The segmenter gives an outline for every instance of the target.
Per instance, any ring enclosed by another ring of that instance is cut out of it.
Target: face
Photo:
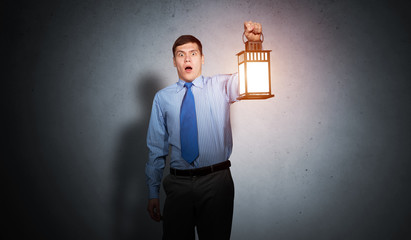
[[[178,75],[180,79],[186,82],[191,82],[195,79],[201,75],[202,69],[202,64],[204,64],[204,56],[200,52],[196,43],[187,43],[176,47],[175,57],[173,59],[174,65],[177,69]]]

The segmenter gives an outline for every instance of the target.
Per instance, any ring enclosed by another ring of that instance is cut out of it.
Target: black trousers
[[[233,212],[234,196],[234,186],[230,170],[229,168],[221,171],[214,172],[205,176],[195,177],[183,177],[171,175],[166,176],[163,182],[163,186],[167,195],[163,212],[163,240],[195,240],[195,226],[200,240],[226,240],[230,239]]]

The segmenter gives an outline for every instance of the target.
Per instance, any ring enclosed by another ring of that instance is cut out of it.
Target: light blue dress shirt
[[[200,76],[193,81],[192,91],[194,96],[196,109],[198,132],[199,155],[192,165],[188,163],[181,157],[180,136],[180,112],[181,104],[185,94],[184,81],[180,80],[176,83],[157,92],[154,98],[147,136],[147,145],[149,149],[149,159],[146,165],[146,170],[147,184],[149,188],[149,199],[158,198],[166,158],[169,154],[169,149],[171,149],[170,158],[170,167],[177,169],[190,169],[213,165],[229,159],[232,151],[232,136],[230,120],[230,104],[237,101],[238,93],[238,73],[230,75],[218,75],[211,77],[206,77]]]

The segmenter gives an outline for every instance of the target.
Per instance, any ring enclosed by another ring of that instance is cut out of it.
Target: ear
[[[204,55],[202,55],[202,61],[201,59],[203,65],[204,63]]]
[[[177,67],[176,64],[175,56],[174,58],[173,56],[173,61],[174,67]]]

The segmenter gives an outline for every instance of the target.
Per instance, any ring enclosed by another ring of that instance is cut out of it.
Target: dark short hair
[[[197,44],[201,55],[203,55],[202,49],[202,45],[200,41],[195,37],[191,35],[183,35],[176,39],[176,40],[173,45],[172,49],[173,53],[173,57],[175,57],[175,51],[177,47],[183,45],[187,43],[195,43]]]

